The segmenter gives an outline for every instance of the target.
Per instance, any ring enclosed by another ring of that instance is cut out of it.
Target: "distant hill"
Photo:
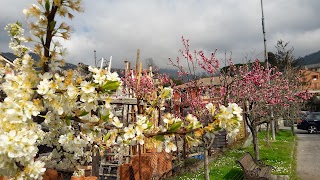
[[[161,69],[160,67],[159,72],[161,74],[166,74],[170,77],[175,79],[178,78],[178,73],[177,69]]]
[[[168,68],[159,68],[158,72],[161,74],[167,74],[170,78],[177,79],[178,79],[178,70],[175,68],[172,69]],[[12,61],[16,59],[18,57],[13,54],[14,53],[8,52],[4,52],[0,54],[2,55],[8,59]],[[112,68],[111,70],[112,72],[116,71],[119,75],[121,77],[125,76],[124,75],[124,69],[116,68]],[[63,69],[76,69],[77,67],[78,66],[71,63],[65,63],[65,67],[64,65]],[[40,59],[38,55],[34,53],[29,53],[32,58],[36,61],[40,61],[38,60]],[[198,77],[207,77],[208,75],[206,73],[202,72],[197,74]],[[184,78],[182,79],[185,81],[188,79]]]
[[[2,55],[8,59],[12,61],[16,59],[18,57],[16,56],[12,53],[9,52],[5,52],[0,54]],[[77,66],[71,63],[65,63],[65,66],[63,67],[62,68],[66,70],[69,69],[75,69]],[[36,62],[39,61],[40,58],[37,54],[33,53],[29,53],[29,54]]]
[[[307,55],[304,57],[297,59],[297,65],[303,66],[307,65],[320,64],[320,51]]]

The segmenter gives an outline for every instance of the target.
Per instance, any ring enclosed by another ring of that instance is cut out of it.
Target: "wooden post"
[[[139,180],[142,180],[142,175],[141,162],[141,146],[139,143],[138,147],[139,155]]]
[[[92,176],[100,177],[99,176],[99,172],[101,157],[99,151],[100,150],[97,150],[98,152],[92,154],[93,158],[92,156]]]
[[[130,74],[130,68],[131,70],[130,64],[131,63],[126,60],[125,63],[126,64],[125,75],[127,76],[129,72]],[[124,125],[128,126],[129,122],[129,109],[130,111],[129,105],[126,105],[127,110],[126,113],[126,124]],[[129,94],[129,98],[130,97],[130,91],[131,90],[127,89],[127,85],[125,88],[127,92],[128,90]]]
[[[141,75],[142,71],[142,63],[140,63],[137,75],[138,80],[137,85],[137,89],[138,89],[140,82],[141,77],[142,73]]]
[[[148,76],[152,78],[153,77],[152,74],[152,65],[149,65],[149,69]]]
[[[140,49],[137,49],[136,63],[136,78],[138,75],[138,73],[140,61]]]

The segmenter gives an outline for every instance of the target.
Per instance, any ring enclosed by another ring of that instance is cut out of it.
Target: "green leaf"
[[[164,136],[162,135],[157,135],[153,137],[155,138],[155,139],[160,141],[164,141]]]
[[[84,116],[90,113],[85,111],[84,111],[78,116]]]
[[[147,129],[149,129],[154,125],[152,124],[154,123],[150,122],[146,125],[148,125]]]
[[[194,126],[191,122],[187,127],[188,131],[190,129],[196,129],[201,127],[203,126],[199,123],[198,123],[195,125]]]
[[[170,130],[169,128],[168,132],[172,133],[177,131],[181,126],[182,125],[182,121],[178,121],[180,122],[177,122],[171,125]]]
[[[103,90],[101,91],[107,92],[105,91],[110,91],[117,90],[120,85],[120,82],[118,81],[109,81],[107,82],[103,85],[101,89]]]
[[[18,21],[16,21],[16,24],[21,27],[22,27],[22,23]]]
[[[69,127],[71,124],[71,120],[70,119],[66,119],[66,123]]]
[[[192,129],[194,127],[192,126],[194,125],[190,124],[185,128],[188,130]]]
[[[101,115],[101,119],[105,122],[109,119],[110,112],[108,110],[106,114],[107,115],[102,116],[104,115]]]
[[[50,2],[51,1],[47,0],[45,2],[45,8],[48,13],[50,9]]]
[[[101,116],[101,118],[105,123],[108,119],[109,115],[105,115],[107,116]]]
[[[67,125],[70,126],[71,124],[71,117],[73,116],[66,116],[65,119]]]
[[[110,138],[111,134],[109,132],[103,137],[103,141],[106,141]]]

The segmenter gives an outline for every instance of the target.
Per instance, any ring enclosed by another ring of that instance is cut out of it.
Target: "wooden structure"
[[[217,134],[215,135],[215,139],[211,147],[214,149],[225,148],[228,144],[228,142],[226,138],[227,134],[228,133],[224,130],[222,131],[221,131]]]
[[[104,180],[114,180],[119,179],[121,173],[119,167],[124,163],[128,163],[133,155],[137,153],[136,147],[128,147],[124,154],[119,154],[116,149],[110,148],[105,151],[102,157],[96,157],[93,163],[93,169],[94,175],[98,175],[99,179]],[[114,107],[115,112],[113,113],[126,125],[135,121],[136,107],[138,104],[137,98],[125,97],[117,98],[112,99],[111,103]],[[117,155],[117,157],[114,156]]]
[[[98,176],[102,180],[129,180],[133,179],[138,180],[159,178],[172,167],[172,155],[164,152],[159,153],[148,150],[142,145],[131,145],[127,147],[120,147],[125,149],[119,153],[115,144],[115,148],[112,147],[104,152],[102,158],[98,155],[93,158],[93,168],[92,174]],[[127,94],[113,99],[110,103],[114,108],[114,113],[125,126],[135,122],[138,114],[143,114],[143,107],[149,106],[142,100],[137,99],[135,94],[132,89],[129,89],[125,86]],[[137,85],[137,89],[142,75],[142,64],[139,59],[140,51],[138,48],[137,52],[136,67],[136,71],[134,76],[138,78]],[[126,74],[131,71],[130,63],[126,60]],[[150,77],[153,72],[149,72]]]
[[[238,160],[235,162],[239,163],[244,173],[244,179],[251,180],[261,180],[265,179],[266,180],[271,179],[271,172],[273,167],[269,165],[266,165],[259,161],[260,162],[256,162],[253,158],[252,155],[248,152],[247,152]]]

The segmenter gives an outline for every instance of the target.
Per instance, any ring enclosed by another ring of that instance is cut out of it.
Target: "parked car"
[[[297,127],[299,129],[306,130],[310,133],[315,133],[320,130],[320,112],[310,112],[306,117],[305,119],[300,119],[302,120],[298,122]]]
[[[308,116],[310,112],[308,111],[300,111],[299,116],[300,117],[296,120],[295,121],[294,123],[297,124],[299,124],[297,123],[302,121],[300,120],[305,120],[307,116]]]

